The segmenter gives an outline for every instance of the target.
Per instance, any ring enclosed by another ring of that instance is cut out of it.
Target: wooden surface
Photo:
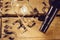
[[[28,17],[28,18],[21,18],[21,19],[27,30],[26,32],[23,28],[17,29],[17,28],[20,24],[19,23],[15,23],[15,25],[11,24],[15,22],[16,20],[19,20],[20,18],[17,18],[17,17],[2,17],[2,26],[0,25],[0,28],[2,27],[2,32],[0,32],[2,38],[0,38],[0,40],[10,40],[9,37],[11,37],[14,38],[14,40],[60,40],[60,17],[55,17],[55,19],[53,21],[50,26],[48,30],[46,33],[43,33],[39,31],[40,26],[41,27],[42,21],[38,21],[37,18],[34,18],[32,17],[32,18],[30,18]],[[28,2],[26,0],[24,0],[24,2],[21,1],[21,2],[18,1],[18,2],[13,3],[13,5],[11,4],[11,0],[3,0],[2,2],[4,3],[2,5],[4,6],[2,8],[0,8],[0,11],[2,12],[2,14],[16,14],[16,13],[21,14],[19,10],[20,10],[20,6],[25,5],[29,9],[28,14],[31,14],[29,12],[31,12],[33,8],[34,9],[34,8],[37,8],[38,11],[39,11],[39,13],[45,13],[42,11],[42,8],[44,7],[44,4],[42,4],[43,0],[31,0],[29,2],[31,5],[28,4]],[[5,27],[4,27],[5,25],[9,25],[10,27],[8,29],[11,32],[11,31],[14,32],[14,34],[10,34],[7,37],[4,37],[5,35],[7,35],[4,31]],[[30,28],[29,26],[27,26],[29,24],[31,25],[32,24],[32,20],[34,20],[34,22],[37,24]],[[5,4],[6,2],[10,2],[10,4],[7,4],[8,5],[11,7],[5,8],[6,4]],[[47,5],[47,7],[49,7],[48,0],[45,1]],[[9,22],[6,23],[4,23],[5,20],[9,20]],[[9,11],[5,12],[6,9],[9,9]],[[1,24],[1,18],[0,18],[0,24]],[[48,9],[45,10],[47,13]],[[19,6],[17,7],[16,5],[18,4]],[[57,13],[60,14],[60,12]],[[0,16],[1,16],[1,13],[0,13]],[[30,6],[32,6],[32,8]],[[0,31],[1,31],[1,28]],[[1,10],[1,9],[3,9]],[[14,1],[13,1],[14,2]],[[18,11],[19,11],[19,12]],[[2,34],[1,33],[2,33]]]
[[[50,6],[49,3],[49,1],[47,0],[43,1],[45,0],[29,0],[29,2],[26,0],[20,1],[16,1],[12,0],[14,1],[10,0],[4,0],[2,1],[3,5],[2,10],[3,8],[2,13],[3,14],[16,14],[16,13],[20,15],[24,15],[23,12],[22,14],[20,9],[24,6],[27,7],[28,10],[26,16],[27,14],[31,15],[30,11],[31,13],[35,7],[39,12],[40,13],[44,14],[43,9],[43,7],[49,7],[44,10],[47,12]],[[46,4],[46,6],[42,3],[45,2]],[[9,4],[4,4],[7,2],[9,2]],[[10,9],[8,11],[4,11],[7,9]],[[5,9],[5,6],[9,6],[7,7]],[[59,12],[58,14],[60,14]],[[18,5],[18,6],[17,7],[17,5]]]
[[[2,23],[2,39],[0,40],[9,40],[9,37],[13,37],[14,39],[15,40],[58,40],[59,39],[60,40],[60,24],[59,20],[60,22],[60,17],[56,17],[53,21],[49,28],[47,32],[45,33],[40,32],[39,29],[41,26],[42,22],[37,20],[38,19],[35,19],[36,23],[36,25],[31,28],[27,27],[26,27],[28,31],[24,32],[24,30],[22,28],[18,29],[17,28],[19,24],[17,23],[14,25],[10,24],[12,23],[16,20],[20,18],[3,18],[2,20],[3,22],[7,19],[11,21],[8,22],[10,23]],[[4,31],[4,25],[6,25],[7,24],[13,27],[11,28],[13,29],[9,29],[9,31],[13,31],[15,34],[8,35],[7,37],[3,38],[5,34]],[[27,19],[32,19],[30,18],[25,18],[25,22]],[[34,19],[34,18],[33,17],[33,19]],[[3,36],[3,34],[4,34],[4,35]]]

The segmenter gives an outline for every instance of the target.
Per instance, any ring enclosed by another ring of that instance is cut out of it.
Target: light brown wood
[[[43,22],[38,20],[38,18],[28,17],[26,18],[21,17],[21,20],[23,21],[24,26],[27,28],[24,30],[24,28],[21,27],[20,29],[17,28],[19,27],[20,24],[19,23],[15,23],[15,25],[12,24],[17,20],[20,20],[20,18],[17,17],[2,17],[2,26],[0,26],[0,27],[2,27],[2,33],[1,36],[2,36],[2,38],[0,38],[0,40],[9,40],[9,37],[11,37],[14,38],[14,40],[60,40],[60,17],[55,17],[55,19],[53,21],[50,26],[46,33],[43,33],[39,31],[39,29],[41,26]],[[29,12],[32,11],[32,9],[37,8],[38,11],[39,11],[39,13],[43,13],[44,14],[44,12],[42,11],[42,8],[45,6],[42,4],[43,0],[30,0],[30,2],[29,2],[31,5],[28,4],[28,2],[26,0],[22,1],[19,2],[19,1],[14,3],[13,5],[10,3],[10,4],[7,4],[7,5],[10,5],[10,7],[8,9],[9,9],[9,11],[5,12],[6,8],[4,8],[6,5],[5,5],[5,2],[11,2],[11,0],[3,0],[2,2],[3,2],[3,7],[2,8],[3,10],[2,10],[2,14],[6,14],[7,13],[7,14],[13,14],[13,15],[17,13],[17,14],[22,14],[20,13],[19,8],[21,8],[20,6],[22,6],[22,5],[26,5],[27,8],[28,8],[29,11],[28,11],[28,14],[31,14]],[[5,25],[9,25],[10,27],[8,29],[10,33],[11,31],[14,32],[14,34],[10,34],[7,37],[4,38],[5,35],[6,35],[4,31],[5,28]],[[27,26],[29,24],[31,25],[33,23],[32,20],[34,20],[34,22],[37,24],[30,28],[29,26]],[[49,7],[48,0],[45,1],[47,5],[47,7]],[[8,20],[8,22],[6,23],[4,21]],[[46,13],[48,11],[48,9],[46,9]],[[16,4],[18,7],[16,7]],[[57,13],[60,14],[60,12]],[[32,8],[30,6],[32,6]],[[18,5],[17,4],[18,4]],[[19,5],[19,6],[18,5]],[[1,20],[0,20],[1,21]],[[1,23],[1,22],[0,22]],[[1,29],[0,30],[1,30]],[[27,29],[27,30],[26,29]],[[26,30],[26,31],[25,31]],[[1,33],[1,32],[0,33]]]
[[[37,19],[34,20],[36,21],[36,25],[33,27],[32,28],[27,27],[27,29],[28,31],[24,32],[24,29],[23,28],[17,29],[18,26],[19,24],[17,23],[15,25],[12,25],[13,22],[16,20],[18,20],[19,18],[4,18],[2,19],[3,20],[3,22],[7,19],[9,20],[9,23],[3,23],[2,28],[3,28],[2,30],[2,34],[6,34],[4,33],[4,25],[6,25],[7,24],[11,26],[12,26],[12,29],[9,29],[10,31],[13,31],[15,34],[12,34],[8,36],[6,38],[2,38],[2,40],[8,40],[8,38],[11,36],[11,37],[14,37],[15,38],[15,40],[19,39],[18,40],[53,40],[56,39],[57,40],[57,39],[60,39],[60,22],[59,23],[60,19],[59,19],[60,17],[57,17],[53,21],[48,30],[46,33],[43,33],[39,31],[40,26],[41,27],[42,22],[37,20]],[[32,19],[32,18],[25,18],[26,21],[28,19],[29,22],[29,19]],[[27,23],[25,23],[27,25],[28,22]],[[2,35],[2,37],[5,35]],[[34,18],[33,19],[34,19]],[[31,22],[31,21],[30,21]]]

